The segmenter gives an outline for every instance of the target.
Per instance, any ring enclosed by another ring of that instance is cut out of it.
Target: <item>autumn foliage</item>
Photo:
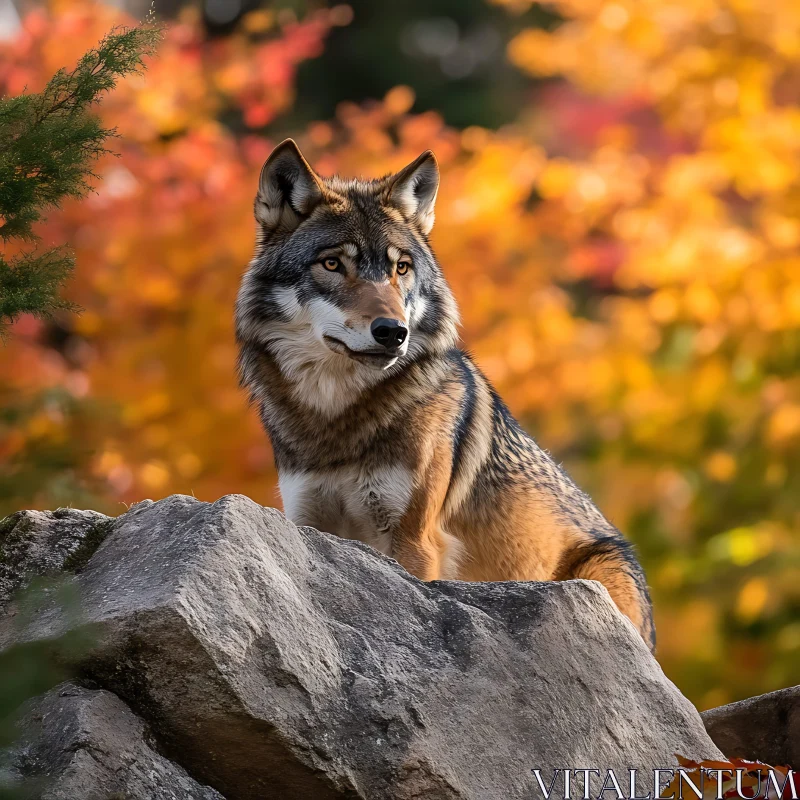
[[[335,118],[292,132],[318,171],[371,176],[397,169],[426,148],[434,149],[444,172],[432,241],[462,307],[464,341],[530,431],[565,464],[606,513],[639,546],[653,590],[661,661],[669,675],[702,707],[800,681],[800,255],[800,9],[790,2],[558,2],[549,5],[563,20],[550,31],[526,29],[508,44],[509,59],[539,81],[515,124],[499,130],[448,128],[435,112],[413,114],[414,93],[402,85],[365,107],[343,101]],[[293,102],[297,66],[322,52],[329,29],[349,21],[349,8],[337,6],[300,17],[261,10],[247,15],[234,35],[208,40],[191,9],[170,25],[145,77],[131,78],[103,103],[104,123],[120,128],[119,157],[103,160],[96,194],[53,215],[41,232],[45,241],[70,242],[78,265],[67,295],[86,311],[53,327],[22,318],[0,356],[0,513],[27,506],[90,505],[115,513],[134,500],[185,491],[207,500],[238,491],[268,505],[277,503],[269,445],[235,380],[231,310],[239,277],[253,250],[252,200],[258,168],[278,137],[272,131]],[[37,89],[60,67],[72,63],[122,19],[118,11],[95,2],[53,2],[25,17],[23,34],[0,50],[0,93]],[[506,2],[512,15],[528,4]]]

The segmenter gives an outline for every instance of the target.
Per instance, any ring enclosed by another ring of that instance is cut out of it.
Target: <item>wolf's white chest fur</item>
[[[299,472],[280,472],[279,485],[285,513],[295,524],[311,526],[343,537],[363,541],[390,556],[392,549],[392,537],[408,507],[413,487],[412,472],[401,466],[382,467],[366,470],[357,466],[346,466],[334,470]]]

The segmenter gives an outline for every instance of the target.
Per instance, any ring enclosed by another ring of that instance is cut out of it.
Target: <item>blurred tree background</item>
[[[155,7],[167,30],[145,76],[130,77],[102,104],[103,125],[119,127],[118,157],[98,162],[96,192],[53,213],[38,230],[43,244],[68,242],[77,262],[65,296],[85,311],[46,322],[23,316],[0,351],[0,515],[22,508],[70,505],[120,514],[131,501],[183,491],[208,500],[239,491],[267,505],[278,502],[268,441],[235,382],[231,309],[240,275],[253,250],[252,198],[259,167],[273,145],[292,134],[320,171],[371,176],[397,169],[430,146],[440,159],[444,176],[432,241],[463,309],[463,339],[524,423],[638,545],[654,593],[661,662],[666,672],[701,709],[800,681],[800,7],[791,0],[607,0],[556,0],[543,7],[524,0],[415,0],[394,4],[355,0],[348,4],[243,0],[164,1]],[[112,27],[144,17],[150,2],[0,2],[0,94],[39,90],[60,67],[70,67]]]

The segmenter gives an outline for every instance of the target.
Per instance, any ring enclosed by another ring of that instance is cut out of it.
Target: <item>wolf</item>
[[[651,603],[645,578],[631,545],[543,449],[523,430],[471,357],[457,346],[459,317],[456,302],[429,242],[440,172],[430,150],[396,173],[373,181],[320,177],[290,139],[275,147],[261,171],[254,207],[257,226],[255,254],[241,281],[235,314],[239,374],[271,439],[285,513],[295,522],[369,544],[392,557],[417,578],[486,581],[591,579],[602,583],[621,612],[629,618],[651,650],[656,646]]]

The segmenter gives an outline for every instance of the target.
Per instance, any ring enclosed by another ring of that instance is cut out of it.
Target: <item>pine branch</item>
[[[39,240],[33,226],[42,219],[46,210],[57,206],[65,197],[81,197],[89,190],[93,163],[109,150],[104,146],[108,139],[117,135],[115,129],[104,127],[93,111],[105,93],[113,89],[120,78],[143,70],[143,57],[153,52],[160,36],[159,27],[117,28],[104,38],[97,47],[84,55],[72,71],[61,70],[54,75],[42,92],[0,99],[0,240],[7,242],[13,239],[30,242]],[[0,257],[0,329],[23,312],[44,316],[71,306],[58,300],[58,291],[72,269],[72,258],[59,249],[39,255],[27,253],[10,263]]]
[[[21,314],[28,313],[40,318],[48,318],[57,310],[74,311],[78,310],[75,305],[59,297],[59,290],[74,268],[74,257],[62,248],[56,248],[37,254],[25,254],[8,262],[0,255],[0,321],[7,320],[12,321]],[[4,333],[4,326],[0,324],[0,338]]]

